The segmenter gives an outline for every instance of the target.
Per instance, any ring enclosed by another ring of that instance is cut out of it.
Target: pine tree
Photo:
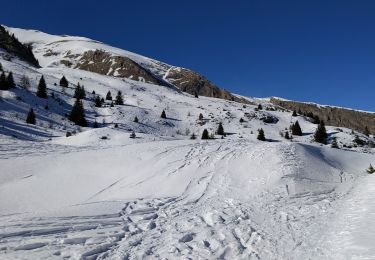
[[[40,79],[38,86],[36,95],[41,98],[47,98],[47,90],[46,90],[47,88],[45,80],[43,75]]]
[[[331,147],[334,148],[338,149],[339,147],[337,142],[337,138],[335,137],[334,137],[331,144]]]
[[[196,136],[193,132],[192,135],[190,137],[191,140],[195,140],[196,138]]]
[[[218,126],[218,128],[216,133],[219,135],[224,135],[225,134],[223,126],[221,122],[220,122]]]
[[[368,169],[367,170],[368,173],[371,174],[375,173],[375,170],[371,164],[370,164]]]
[[[6,90],[7,88],[6,77],[4,72],[2,72],[0,76],[0,90]]]
[[[167,117],[166,118],[166,113],[164,109],[161,114],[161,118],[162,118],[166,119]]]
[[[290,132],[286,131],[284,136],[285,138],[285,139],[289,140],[290,138],[289,133]]]
[[[320,121],[319,125],[318,126],[314,135],[314,140],[319,143],[326,144],[327,142],[327,140],[326,140],[328,136],[326,130],[324,123],[324,121]]]
[[[257,139],[261,141],[266,141],[264,130],[262,128],[258,130],[258,134]]]
[[[136,137],[136,135],[134,131],[132,131],[131,135],[130,133],[130,138],[135,139]]]
[[[204,140],[210,139],[209,134],[207,129],[203,129],[205,130],[203,131],[201,139]]]
[[[106,95],[106,100],[112,100],[112,96],[110,91],[108,91]]]
[[[297,112],[294,110],[292,115],[293,117],[297,117]]]
[[[298,119],[294,124],[293,123],[291,127],[292,133],[293,135],[302,136],[303,132],[302,134],[302,130],[299,124]]]
[[[82,84],[82,86],[79,91],[79,97],[80,99],[84,99],[86,96],[86,94],[84,86]]]
[[[81,86],[80,83],[78,83],[75,89],[74,95],[73,97],[77,99],[83,99],[87,96],[86,95],[85,91],[84,86]]]
[[[15,88],[16,85],[14,81],[13,74],[12,72],[9,72],[8,77],[7,75],[6,81],[7,89]]]
[[[69,120],[80,126],[84,127],[87,126],[87,122],[85,118],[84,112],[84,108],[82,103],[80,99],[76,99],[71,112],[69,116]]]
[[[137,117],[138,116],[135,116],[134,121],[136,123],[140,122],[139,121]]]
[[[35,126],[36,122],[36,117],[34,112],[32,108],[31,108],[28,113],[26,120],[26,123],[30,124],[34,124]]]
[[[68,81],[65,77],[64,75],[60,80],[59,84],[62,88],[62,92],[65,92],[65,89],[69,86],[69,82]]]
[[[117,106],[118,105],[124,105],[124,103],[121,91],[118,91],[115,102]]]
[[[95,101],[95,107],[101,107],[102,105],[102,104],[101,100],[99,96],[96,96]]]
[[[202,121],[203,119],[204,118],[202,113],[200,113],[199,116],[199,120]]]
[[[258,105],[258,110],[262,110],[263,108],[261,104]]]
[[[241,123],[245,122],[243,121],[245,120],[241,117],[239,121]]]

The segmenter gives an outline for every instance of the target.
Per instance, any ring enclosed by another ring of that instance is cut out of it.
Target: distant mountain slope
[[[220,88],[198,73],[184,68],[177,67],[158,61],[130,52],[109,46],[100,42],[83,37],[61,36],[56,36],[33,30],[28,30],[12,28],[7,28],[10,32],[15,34],[23,43],[32,45],[34,49],[35,54],[40,61],[41,67],[66,67],[85,70],[105,75],[123,78],[165,86],[175,87],[183,91],[193,95],[197,94],[202,96],[219,98],[244,103],[249,103],[246,99],[240,98],[232,94],[224,89]]]
[[[321,119],[325,121],[326,124],[334,126],[345,127],[359,131],[365,133],[367,128],[370,134],[375,134],[375,113],[371,113],[367,112],[349,109],[330,106],[323,106],[315,104],[293,101],[284,100],[276,98],[271,98],[270,100],[272,104],[278,105],[287,109],[292,110],[299,111],[304,114],[308,114],[311,113],[317,116]]]

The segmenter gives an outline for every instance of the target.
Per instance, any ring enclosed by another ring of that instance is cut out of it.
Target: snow
[[[311,140],[316,126],[302,116],[292,117],[291,111],[279,111],[265,110],[274,106],[266,99],[245,97],[255,105],[246,105],[225,100],[203,97],[197,98],[170,88],[126,79],[122,79],[64,67],[59,62],[69,49],[73,55],[94,48],[100,48],[118,55],[127,55],[164,75],[169,72],[156,61],[85,38],[68,36],[53,36],[37,31],[9,28],[22,41],[32,42],[43,67],[36,69],[15,58],[8,62],[0,55],[1,63],[6,71],[13,71],[17,83],[23,74],[31,79],[31,89],[27,91],[20,88],[1,92],[0,104],[0,259],[194,259],[374,259],[375,249],[371,242],[375,237],[374,222],[374,176],[367,174],[365,170],[370,163],[375,164],[375,149],[368,147],[343,148],[343,144],[351,145],[354,137],[350,129],[327,126],[329,141],[336,137],[341,149],[334,149],[327,145],[318,145]],[[89,123],[98,122],[99,128],[79,128],[65,118],[73,103],[73,90],[78,82],[86,88],[85,111]],[[120,90],[124,95],[125,105],[110,107],[108,101],[103,108],[95,108],[93,91],[103,97],[109,89],[113,96]],[[204,128],[214,133],[220,121],[228,134],[225,138],[205,141],[199,138]],[[42,73],[46,78],[49,93],[54,93],[55,98],[42,99],[35,97],[36,85]],[[279,136],[297,119],[305,134],[290,141]],[[35,109],[38,122],[36,126],[25,124],[25,116],[31,106]],[[71,83],[64,94],[57,83],[63,74]],[[256,138],[258,128],[264,129],[268,142],[260,142]],[[262,118],[268,116],[277,117],[278,123],[263,123]],[[55,56],[43,56],[50,50],[59,54]],[[160,118],[161,110],[166,110],[167,119]],[[197,134],[198,140],[189,140],[192,133]],[[263,104],[264,110],[256,111],[257,104]],[[134,129],[138,138],[128,138]],[[65,137],[66,131],[75,132],[71,137]],[[197,120],[201,112],[205,120]],[[133,122],[135,117],[139,117],[139,123]],[[365,140],[374,140],[360,134]]]

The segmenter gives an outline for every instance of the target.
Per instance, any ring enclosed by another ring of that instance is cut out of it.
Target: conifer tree
[[[257,139],[261,141],[266,141],[264,130],[262,128],[258,130],[258,134]]]
[[[95,101],[95,107],[101,107],[102,105],[102,104],[101,100],[99,96],[96,96]]]
[[[239,121],[241,123],[245,122],[243,121],[245,120],[241,117]]]
[[[204,140],[210,139],[209,134],[207,129],[203,129],[205,130],[203,131],[201,139]]]
[[[166,119],[167,117],[166,118],[166,113],[164,109],[161,114],[161,118],[162,118]]]
[[[295,117],[297,116],[297,113],[294,109],[292,116]]]
[[[85,118],[84,112],[84,108],[82,103],[80,99],[76,99],[71,112],[69,116],[69,120],[80,126],[84,127],[87,126],[87,122]]]
[[[319,143],[326,144],[327,142],[327,140],[326,140],[328,136],[326,130],[324,123],[324,121],[320,121],[319,125],[318,126],[314,135],[314,140]]]
[[[108,91],[106,95],[106,100],[112,100],[112,96],[110,91]]]
[[[47,98],[47,90],[46,90],[47,88],[45,80],[43,75],[40,79],[38,86],[36,95],[41,98]]]
[[[135,116],[134,121],[136,123],[140,122],[139,121],[137,117],[138,116]]]
[[[62,92],[65,92],[65,89],[68,87],[69,83],[67,79],[66,79],[64,75],[60,80],[59,84],[62,88]]]
[[[10,71],[6,79],[7,90],[8,89],[15,88],[15,85],[16,87],[14,80],[12,71],[11,73]]]
[[[78,83],[75,89],[74,95],[73,97],[77,99],[84,99],[86,96],[84,86],[81,86],[80,83]]]
[[[191,140],[195,140],[196,138],[196,136],[193,132],[192,135],[190,137]]]
[[[4,72],[2,72],[0,76],[0,90],[6,90],[7,88],[6,77]]]
[[[198,94],[199,93],[195,92],[195,98],[199,98]]]
[[[203,119],[204,118],[202,113],[200,113],[199,116],[199,120],[202,121]]]
[[[298,119],[293,125],[292,123],[291,131],[292,129],[292,133],[293,135],[302,136],[303,132],[302,134],[302,130],[299,124]]]
[[[124,103],[121,91],[118,91],[118,92],[116,96],[115,104],[118,105],[124,105]]]
[[[84,99],[86,96],[86,94],[84,86],[82,85],[79,92],[79,97],[80,99]]]
[[[261,104],[258,105],[258,110],[262,110],[263,108]]]
[[[289,133],[287,130],[284,135],[285,139],[289,140],[290,138]]]
[[[34,112],[32,108],[31,108],[28,113],[26,120],[26,123],[30,124],[34,124],[35,126],[36,122],[36,117]]]
[[[134,131],[132,131],[131,135],[130,133],[130,138],[135,139],[136,137],[136,135]]]
[[[223,126],[221,122],[220,122],[218,126],[217,133],[219,135],[224,135],[225,134]]]

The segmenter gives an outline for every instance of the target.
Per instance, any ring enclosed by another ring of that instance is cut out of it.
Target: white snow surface
[[[224,100],[202,97],[197,98],[166,87],[96,74],[90,72],[66,68],[59,63],[68,50],[73,54],[81,54],[84,50],[100,48],[119,55],[125,55],[163,74],[167,72],[160,62],[81,37],[53,36],[37,31],[9,28],[22,42],[31,42],[43,68],[37,69],[15,58],[8,60],[0,56],[5,71],[13,71],[17,85],[22,75],[28,75],[32,86],[28,91],[18,87],[0,94],[0,259],[375,259],[375,231],[374,176],[365,172],[370,163],[375,164],[374,149],[369,147],[354,147],[352,143],[354,136],[350,129],[327,126],[330,142],[335,136],[341,149],[334,149],[327,145],[318,145],[311,140],[316,126],[303,116],[293,117],[291,111],[266,111],[265,107],[274,108],[266,99],[248,98],[253,102],[263,104],[264,110],[256,111],[256,105],[246,105]],[[77,127],[66,118],[74,101],[72,97],[77,82],[85,86],[87,96],[84,101],[85,113],[91,127],[94,121],[99,122],[99,128]],[[108,100],[103,108],[95,108],[93,90],[103,98],[109,89],[114,97],[119,89],[124,95],[125,105],[110,107]],[[297,119],[305,134],[290,141],[279,136]],[[213,133],[221,121],[228,135],[223,139],[199,140],[204,128]],[[47,80],[49,96],[53,92],[56,98],[40,99],[35,96],[37,83],[42,73]],[[37,126],[24,123],[29,107],[34,107],[37,119]],[[63,92],[57,83],[64,74],[71,85]],[[268,142],[257,141],[256,137],[258,128],[264,128]],[[278,118],[277,123],[264,123],[261,119],[267,116]],[[159,118],[162,110],[166,111],[167,119]],[[132,139],[128,135],[134,130],[138,138]],[[66,131],[77,132],[70,137],[65,137]],[[196,133],[198,140],[190,140],[191,133]],[[59,54],[44,57],[50,50]],[[374,140],[359,133],[354,133],[367,140]],[[204,116],[204,120],[197,120],[200,113]],[[140,119],[138,123],[133,122],[135,115]]]

